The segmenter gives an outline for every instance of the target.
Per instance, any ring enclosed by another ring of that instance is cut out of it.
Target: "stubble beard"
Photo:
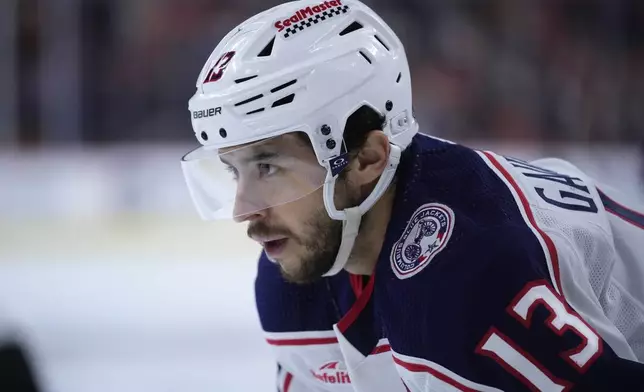
[[[305,249],[294,271],[288,271],[280,264],[281,274],[287,281],[298,284],[308,284],[316,281],[323,277],[323,275],[331,269],[334,263],[341,244],[342,234],[342,221],[333,220],[328,215],[325,209],[321,208],[311,217],[305,226],[307,228],[305,235],[297,238],[296,242]]]

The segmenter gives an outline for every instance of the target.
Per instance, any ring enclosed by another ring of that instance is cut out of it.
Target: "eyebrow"
[[[277,158],[280,154],[276,152],[262,151],[258,151],[251,156],[246,158],[242,158],[242,164],[246,164],[259,161],[268,160]],[[226,160],[220,156],[220,160],[225,164],[229,166],[233,166]]]

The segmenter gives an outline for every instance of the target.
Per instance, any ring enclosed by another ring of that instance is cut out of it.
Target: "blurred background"
[[[279,2],[272,0],[6,0],[0,2],[0,339],[20,340],[27,348],[43,392],[274,391],[274,366],[254,312],[253,283],[258,247],[246,240],[243,228],[220,223],[201,223],[193,209],[179,167],[181,155],[197,145],[190,126],[186,102],[193,93],[196,77],[215,45],[231,28],[252,15]],[[366,0],[394,28],[406,46],[411,64],[415,107],[422,131],[476,147],[487,148],[527,159],[554,155],[566,158],[602,180],[644,201],[644,1],[630,0]]]

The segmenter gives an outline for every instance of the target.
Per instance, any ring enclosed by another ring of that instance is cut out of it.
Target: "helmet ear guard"
[[[358,206],[354,207],[361,216],[365,214],[377,201],[387,189],[391,183],[394,177],[403,151],[397,146],[392,144],[388,160],[387,166],[381,175],[373,190],[367,198]],[[326,179],[323,188],[323,198],[326,210],[330,217],[335,220],[347,220],[346,209],[342,210],[337,209],[334,202],[335,187],[337,176],[332,174],[331,170],[328,170]]]
[[[412,113],[412,99],[409,68],[402,43],[388,25],[374,12],[361,2],[353,0],[303,1],[282,4],[256,15],[229,32],[211,54],[197,80],[197,90],[189,103],[193,129],[202,148],[213,153],[236,146],[248,144],[294,132],[303,132],[308,135],[320,168],[327,173],[321,184],[325,208],[332,219],[344,221],[342,243],[334,265],[327,275],[336,273],[345,266],[357,235],[361,218],[384,193],[392,181],[402,153],[419,129]],[[365,104],[388,118],[382,130],[388,137],[391,147],[387,165],[372,192],[359,206],[338,210],[334,203],[335,181],[351,159],[344,148],[344,132],[348,117]],[[204,173],[194,174],[190,170],[201,165],[186,163],[184,169],[191,195],[203,219],[218,218],[222,215],[208,209],[228,206],[236,201],[230,195],[224,200],[197,193],[201,190],[217,190],[212,186],[196,185],[207,178]]]

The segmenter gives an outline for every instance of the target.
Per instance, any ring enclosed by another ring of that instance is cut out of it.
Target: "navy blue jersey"
[[[457,390],[506,391],[539,390],[604,390],[608,384],[615,390],[644,388],[644,372],[640,369],[637,339],[644,340],[637,328],[643,318],[636,314],[625,324],[623,315],[638,307],[637,298],[619,289],[625,286],[611,272],[620,255],[613,243],[610,220],[594,182],[566,165],[537,165],[418,135],[404,154],[398,173],[396,197],[385,241],[374,273],[361,289],[356,291],[356,278],[344,272],[309,285],[289,284],[282,279],[276,266],[261,257],[256,285],[257,305],[264,330],[280,364],[280,390],[433,391]],[[632,220],[639,212],[628,209]],[[616,292],[625,297],[616,302]],[[560,172],[548,167],[564,168]]]

